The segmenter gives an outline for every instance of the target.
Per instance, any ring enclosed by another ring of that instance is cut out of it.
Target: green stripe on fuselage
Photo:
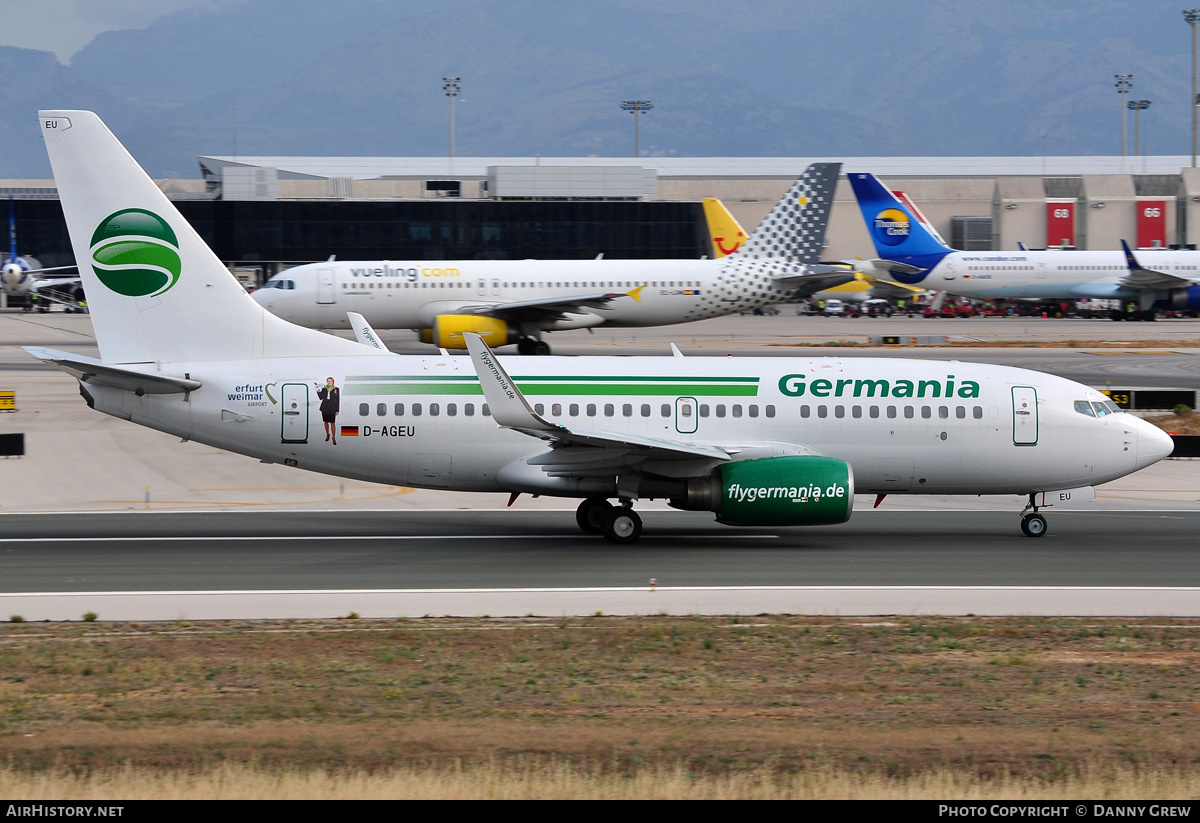
[[[620,382],[624,383],[647,382],[670,383],[715,383],[758,384],[761,378],[755,377],[655,376],[583,376],[577,375],[541,376],[514,375],[512,379],[518,382]],[[402,381],[416,381],[428,383],[439,382],[477,382],[478,378],[473,375],[462,376],[458,375],[367,375],[345,377],[346,382],[367,382],[372,383]]]
[[[758,395],[758,378],[727,378],[579,377],[519,377],[513,379],[524,394],[534,396],[710,396],[753,397]],[[346,396],[419,395],[483,395],[477,377],[451,376],[392,377],[386,376],[373,378],[349,377],[343,385]]]

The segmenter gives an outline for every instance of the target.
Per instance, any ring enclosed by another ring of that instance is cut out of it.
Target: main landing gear
[[[633,543],[640,535],[642,530],[642,521],[629,502],[623,500],[621,505],[615,506],[603,498],[588,498],[581,502],[576,513],[577,524],[585,533],[602,535],[611,542],[619,544]]]
[[[518,353],[522,355],[532,355],[543,356],[551,354],[550,346],[544,341],[531,337],[521,337],[517,344]]]
[[[1038,508],[1034,501],[1035,493],[1030,493],[1028,506],[1022,511],[1021,530],[1027,537],[1041,537],[1046,533],[1048,526],[1046,518],[1038,512]]]

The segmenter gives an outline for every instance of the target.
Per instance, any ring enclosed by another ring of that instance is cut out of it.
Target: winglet
[[[670,342],[670,348],[672,352],[672,356],[676,358],[683,358],[684,356],[682,352],[678,348],[674,342]]]
[[[560,428],[538,416],[479,334],[464,331],[463,336],[493,418],[502,426],[526,430],[554,430]]]
[[[366,319],[359,313],[347,311],[347,316],[358,342],[373,348],[388,351],[387,347],[382,343],[377,334]]]
[[[625,293],[627,297],[628,296],[632,297],[636,302],[640,302],[640,295],[641,291],[645,288],[645,285],[641,285]]]

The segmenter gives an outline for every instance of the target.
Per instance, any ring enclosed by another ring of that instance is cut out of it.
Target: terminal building
[[[697,258],[710,253],[701,199],[719,197],[749,233],[811,161],[841,160],[844,173],[872,172],[894,189],[903,190],[953,247],[968,250],[1036,248],[1117,249],[1123,239],[1138,248],[1195,247],[1200,241],[1200,175],[1188,156],[1120,157],[586,158],[221,157],[200,156],[200,179],[158,181],[217,254],[246,280],[259,282],[291,264],[328,259],[442,259]],[[53,181],[0,180],[0,194],[13,196],[20,252],[36,256],[46,266],[70,264],[72,256]],[[847,180],[840,181],[823,259],[869,259],[876,256]]]

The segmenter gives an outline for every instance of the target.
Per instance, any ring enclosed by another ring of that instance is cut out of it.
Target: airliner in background
[[[1117,300],[1136,307],[1134,318],[1152,320],[1160,309],[1200,310],[1200,252],[1188,250],[1138,250],[1135,255],[1123,242],[1123,250],[1061,251],[958,251],[951,248],[918,216],[911,204],[901,200],[870,173],[847,174],[878,256],[864,265],[875,276],[902,284],[973,298],[1076,300],[1083,298]],[[1113,319],[1125,319],[1131,312],[1114,311]]]
[[[785,358],[599,357],[498,358],[477,333],[463,332],[469,355],[406,355],[294,325],[267,312],[253,300],[93,112],[42,111],[39,117],[76,257],[80,262],[100,358],[29,346],[26,351],[78,378],[85,403],[101,413],[268,462],[369,482],[463,491],[554,496],[578,500],[578,527],[621,544],[637,540],[643,525],[633,506],[640,499],[665,499],[679,509],[713,512],[719,522],[733,526],[778,527],[841,523],[851,516],[855,492],[876,494],[876,506],[889,494],[1013,494],[1028,498],[1020,524],[1026,535],[1041,536],[1048,526],[1039,509],[1065,497],[1087,500],[1098,486],[1166,458],[1173,445],[1165,432],[1119,409],[1096,390],[1065,379],[1019,368],[930,360]],[[340,392],[340,411],[326,428],[317,391],[331,379]]]
[[[45,277],[50,273],[77,269],[75,265],[47,268],[42,266],[36,258],[18,255],[14,200],[9,196],[9,219],[9,252],[0,261],[0,287],[8,296],[22,296],[37,294],[39,290],[77,284],[81,280],[77,275],[69,277]]]
[[[741,312],[776,303],[796,302],[820,290],[853,280],[854,273],[845,267],[821,264],[820,257],[841,164],[812,164],[779,201],[752,236],[745,238],[740,226],[715,199],[706,202],[715,259],[618,260],[422,261],[331,261],[297,266],[275,276],[253,294],[256,302],[288,321],[318,329],[349,328],[348,312],[359,314],[374,328],[417,330],[424,341],[446,349],[466,349],[464,332],[477,333],[493,347],[516,343],[519,354],[550,354],[547,332],[603,326],[633,327],[670,325]]]
[[[860,303],[873,299],[901,300],[914,298],[924,290],[873,277],[868,272],[875,270],[860,260],[841,260],[837,261],[825,261],[827,265],[842,269],[852,274],[852,279],[808,295],[808,300],[817,301],[837,299],[847,303]],[[737,250],[748,236],[740,224],[719,199],[705,197],[703,204],[713,246],[713,258],[727,256]],[[915,207],[903,192],[897,191],[896,195],[905,201],[936,236],[936,230]]]

